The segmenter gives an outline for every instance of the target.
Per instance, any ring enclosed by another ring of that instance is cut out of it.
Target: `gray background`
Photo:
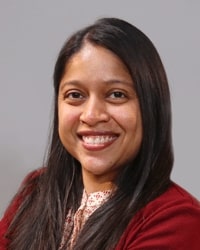
[[[175,158],[175,163],[172,178],[195,196],[200,199],[199,171],[200,163],[199,157],[200,125],[199,109],[200,105],[199,95],[200,91],[200,26],[200,1],[196,0],[147,0],[129,1],[105,0],[97,1],[93,0],[73,1],[61,0],[57,1],[47,0],[0,0],[0,114],[0,216],[11,199],[25,175],[31,170],[41,166],[45,149],[47,143],[53,91],[52,84],[53,67],[59,50],[66,39],[72,32],[92,22],[100,17],[114,16],[125,19],[134,24],[150,37],[160,53],[167,72],[171,90],[173,114],[173,131]]]

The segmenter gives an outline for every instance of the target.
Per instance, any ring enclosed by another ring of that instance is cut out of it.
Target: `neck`
[[[87,195],[88,194],[95,192],[107,190],[113,190],[117,187],[116,186],[112,180],[107,178],[105,180],[105,178],[101,176],[97,176],[92,174],[88,174],[88,172],[86,176],[86,174],[83,174],[83,181],[84,187],[86,191]]]

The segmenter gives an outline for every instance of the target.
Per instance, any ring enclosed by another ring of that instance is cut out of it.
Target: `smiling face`
[[[66,66],[65,71],[60,83],[58,99],[59,136],[64,146],[68,152],[81,163],[84,184],[88,192],[95,190],[95,183],[105,185],[113,182],[120,168],[126,163],[134,158],[138,152],[142,141],[142,126],[140,110],[137,96],[134,90],[132,79],[127,69],[120,59],[112,52],[102,47],[85,43],[82,49],[72,57]]]

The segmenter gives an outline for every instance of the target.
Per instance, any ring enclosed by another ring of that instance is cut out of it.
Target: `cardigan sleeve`
[[[165,194],[161,199],[156,200],[152,202],[137,215],[135,219],[132,220],[115,250],[127,249],[128,250],[200,250],[200,207],[199,202],[195,200],[182,197],[181,199],[177,196],[169,200]]]
[[[37,170],[28,174],[22,183],[19,190],[15,196],[6,210],[0,222],[0,250],[6,250],[7,248],[8,243],[8,239],[6,238],[6,234],[11,223],[16,213],[25,197],[32,191],[34,187],[31,184],[32,180],[33,180],[38,176],[40,175],[41,171],[42,170]]]

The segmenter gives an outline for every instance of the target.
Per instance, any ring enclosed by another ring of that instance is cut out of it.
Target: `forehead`
[[[91,43],[86,42],[80,50],[75,54],[71,57],[65,66],[65,69],[64,76],[68,75],[74,75],[78,76],[79,72],[80,73],[87,75],[87,74],[91,76],[93,73],[93,77],[94,76],[98,74],[102,76],[100,77],[105,77],[105,76],[110,74],[114,74],[117,76],[123,75],[129,78],[130,82],[132,79],[127,68],[120,58],[115,54],[111,51],[101,46],[91,44]]]

